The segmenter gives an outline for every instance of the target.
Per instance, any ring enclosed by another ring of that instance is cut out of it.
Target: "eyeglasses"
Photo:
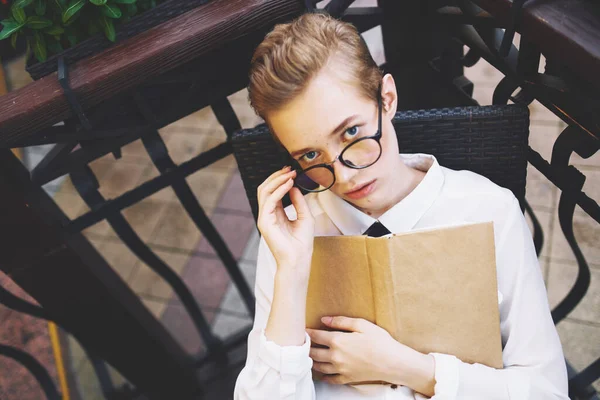
[[[329,189],[334,185],[336,180],[333,165],[338,160],[346,167],[354,169],[363,169],[372,165],[378,161],[382,153],[382,148],[380,142],[382,135],[382,102],[379,90],[378,101],[378,130],[374,135],[358,139],[347,145],[337,157],[332,162],[318,164],[305,169],[298,169],[294,185],[308,192],[321,192]]]

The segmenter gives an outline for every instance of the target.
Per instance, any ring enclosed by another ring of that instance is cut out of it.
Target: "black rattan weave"
[[[393,120],[401,153],[424,153],[433,154],[442,166],[457,170],[469,170],[485,176],[497,184],[511,190],[523,206],[525,191],[528,141],[529,129],[529,113],[527,107],[516,105],[502,106],[465,107],[448,109],[438,109],[398,112]],[[234,134],[232,139],[234,152],[249,201],[256,219],[257,213],[256,189],[271,173],[290,163],[290,158],[273,140],[267,127],[263,124],[253,129],[240,130]]]
[[[123,41],[149,29],[165,22],[184,13],[207,3],[212,0],[167,0],[150,10],[144,12],[134,17],[129,21],[116,27],[116,43]],[[97,34],[60,53],[65,59],[67,65],[71,65],[80,60],[98,53],[114,44],[107,39],[103,34]],[[35,81],[57,70],[58,55],[50,57],[44,62],[37,62],[33,58],[29,60],[26,70]]]

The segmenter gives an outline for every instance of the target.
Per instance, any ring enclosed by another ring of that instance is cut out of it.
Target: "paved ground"
[[[220,262],[178,202],[171,189],[166,189],[124,211],[125,216],[137,232],[189,285],[212,324],[216,333],[224,337],[252,323]],[[237,258],[249,282],[253,286],[258,237],[234,159],[228,158],[189,177],[188,181],[194,192]],[[164,282],[121,243],[112,229],[104,222],[87,229],[84,233],[113,267],[190,353],[198,353],[202,344],[178,298]],[[568,318],[559,324],[558,328],[567,357],[576,368],[582,368],[600,356],[600,245],[597,239],[600,235],[600,226],[578,208],[574,223],[575,234],[592,269],[592,285],[585,299]],[[577,271],[575,260],[560,230],[557,217],[558,190],[530,167],[527,184],[527,197],[544,229],[546,240],[540,260],[547,286],[550,304],[554,306],[562,299],[574,282]],[[176,162],[180,163],[225,140],[225,135],[210,109],[203,109],[161,130],[161,134]],[[93,162],[92,167],[101,184],[101,192],[107,197],[114,197],[157,175],[141,144],[137,141],[123,148],[123,159],[116,160],[110,155]],[[538,103],[531,105],[531,146],[549,160],[552,144],[565,125]],[[493,90],[502,76],[482,60],[465,74],[475,83],[475,98],[483,105],[490,104]],[[90,364],[75,340],[70,340],[72,358],[69,362],[79,378],[79,384],[87,399],[101,398]],[[88,210],[79,198],[68,180],[61,180],[47,185],[55,200],[72,219]],[[574,157],[570,161],[588,176],[585,190],[593,198],[600,199],[600,154],[586,160]],[[246,92],[242,91],[229,97],[244,127],[251,127],[260,122],[248,105]],[[29,80],[22,72],[22,62],[14,62],[6,71],[12,88],[18,88]],[[377,61],[383,61],[383,51],[377,39],[379,32],[375,30],[366,35]],[[35,163],[48,149],[39,148],[29,151],[29,163]],[[10,313],[0,308],[7,315],[5,321],[10,320]]]

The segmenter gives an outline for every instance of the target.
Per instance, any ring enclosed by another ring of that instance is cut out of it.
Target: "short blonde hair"
[[[309,83],[328,63],[333,56],[344,68],[349,81],[357,86],[361,94],[367,98],[376,101],[383,74],[372,58],[368,49],[357,30],[352,24],[340,21],[322,13],[308,13],[289,23],[277,25],[265,38],[255,51],[251,63],[248,88],[250,104],[258,115],[266,120],[267,113],[280,109],[301,93]]]

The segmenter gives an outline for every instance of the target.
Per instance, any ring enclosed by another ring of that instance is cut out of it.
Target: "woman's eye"
[[[317,156],[317,152],[316,151],[312,151],[305,153],[301,158],[308,162],[313,161],[315,160]]]
[[[353,126],[347,129],[346,128],[345,134],[347,138],[355,138],[359,131],[358,126]]]

